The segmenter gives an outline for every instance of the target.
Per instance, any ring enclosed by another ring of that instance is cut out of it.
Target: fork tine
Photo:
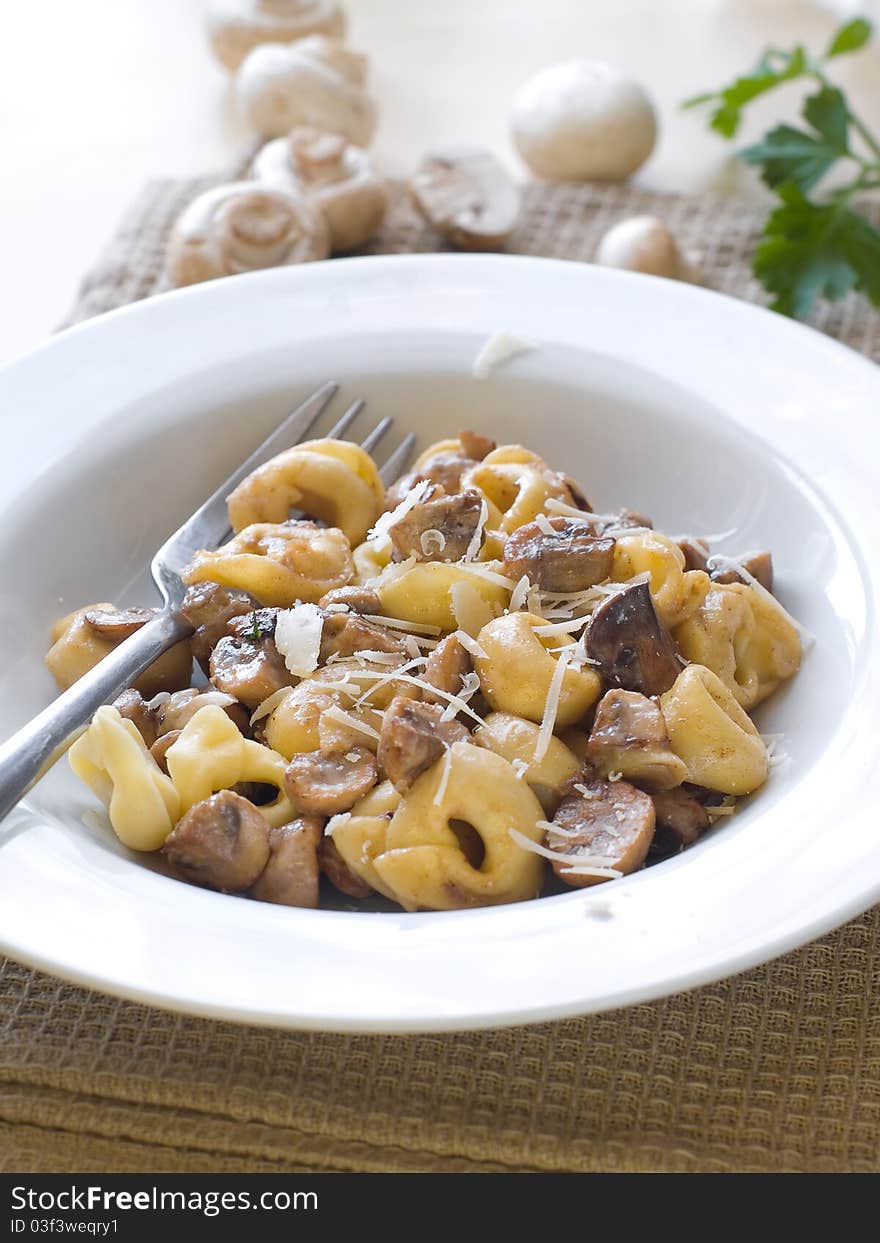
[[[364,439],[361,443],[361,447],[368,453],[372,453],[373,449],[377,446],[391,427],[393,426],[394,420],[389,417],[383,417],[376,426]]]
[[[386,486],[391,484],[401,475],[408,465],[417,442],[415,434],[409,433],[398,447],[389,457],[379,472],[381,480]]]
[[[331,439],[341,439],[344,434],[348,429],[364,408],[366,403],[363,399],[358,399],[351,404],[338,421],[326,434],[326,438]]]

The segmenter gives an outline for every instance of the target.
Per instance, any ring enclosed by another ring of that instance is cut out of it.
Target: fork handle
[[[99,707],[115,698],[162,654],[193,633],[193,626],[179,614],[164,609],[117,647],[38,715],[0,746],[0,821],[66,751]]]

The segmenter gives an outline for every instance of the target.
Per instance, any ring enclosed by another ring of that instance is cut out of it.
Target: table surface
[[[0,364],[35,346],[53,329],[72,299],[80,275],[93,261],[138,186],[153,176],[189,176],[225,167],[249,138],[232,106],[228,77],[211,59],[204,35],[204,4],[198,0],[44,0],[39,4],[8,5],[0,41],[0,147],[5,155],[0,215]],[[449,0],[426,6],[406,0],[348,0],[351,44],[369,54],[382,119],[373,150],[388,175],[406,175],[432,142],[463,139],[493,148],[510,167],[524,175],[508,140],[507,117],[510,96],[524,78],[545,64],[577,54],[621,65],[647,87],[658,105],[662,128],[658,147],[638,179],[652,188],[685,191],[715,188],[757,193],[723,143],[707,133],[703,119],[677,109],[681,99],[747,68],[765,42],[788,45],[800,39],[820,48],[838,18],[824,5],[803,0]],[[880,46],[839,64],[839,75],[867,118],[880,124]],[[785,112],[794,115],[800,92],[786,87],[785,98],[759,103],[747,135]]]

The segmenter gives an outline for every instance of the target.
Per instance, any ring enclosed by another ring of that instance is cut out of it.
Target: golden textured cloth
[[[877,909],[800,951],[717,985],[609,1014],[500,1031],[436,1036],[346,1036],[279,1032],[179,1016],[75,988],[11,962],[0,962],[0,1170],[31,1172],[544,1171],[876,1171],[880,1165],[880,915]],[[762,210],[737,200],[663,198],[632,187],[531,186],[524,217],[509,250],[587,261],[605,227],[624,214],[651,211],[664,216],[687,246],[699,251],[707,284],[730,294],[761,298],[747,266]],[[86,280],[70,323],[162,289],[162,247],[176,211],[205,183],[160,182],[148,187],[108,251]],[[880,316],[852,297],[817,314],[816,325],[880,360]],[[399,195],[375,253],[441,248]]]

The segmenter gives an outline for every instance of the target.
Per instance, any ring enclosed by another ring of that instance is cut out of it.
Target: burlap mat
[[[0,1168],[17,1171],[239,1172],[324,1170],[777,1171],[876,1171],[880,1136],[880,913],[877,909],[799,952],[715,986],[610,1014],[507,1031],[434,1037],[354,1037],[276,1032],[182,1017],[74,988],[8,961],[0,966]],[[744,297],[761,297],[748,272],[747,258],[759,224],[760,210],[736,200],[662,198],[633,188],[532,187],[512,251],[586,260],[607,223],[623,213],[658,211],[687,244],[700,250],[708,285]],[[71,322],[161,289],[161,249],[167,229],[178,209],[203,183],[161,183],[150,185],[84,286]],[[880,315],[852,299],[818,314],[816,324],[874,358],[880,358]],[[437,249],[440,245],[400,199],[375,252]]]

